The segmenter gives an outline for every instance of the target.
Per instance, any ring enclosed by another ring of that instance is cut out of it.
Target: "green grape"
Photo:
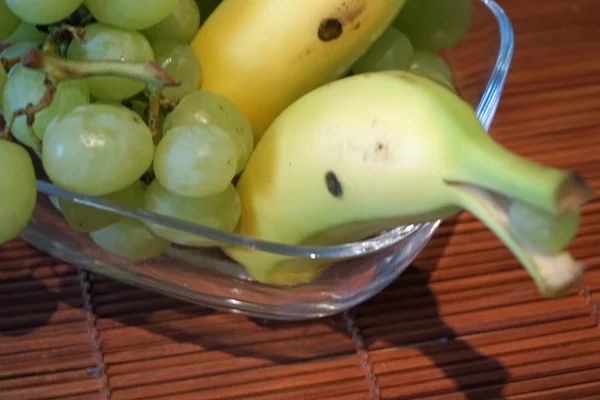
[[[8,43],[14,44],[20,42],[33,42],[37,44],[41,44],[47,39],[47,34],[37,29],[35,25],[25,22],[21,22],[14,32],[8,37],[4,41]]]
[[[25,228],[34,210],[37,196],[36,183],[36,178],[32,161],[26,150],[19,145],[5,140],[0,140],[0,185],[0,245],[13,239]]]
[[[167,17],[174,11],[180,0],[85,0],[85,4],[88,8],[94,18],[100,22],[117,27],[135,30],[142,30],[151,27]]]
[[[196,34],[200,26],[200,10],[195,0],[181,0],[177,6],[169,16],[158,23],[147,29],[142,32],[150,41],[173,39],[183,43],[189,43]]]
[[[229,232],[233,232],[237,226],[240,217],[241,209],[240,200],[237,192],[231,183],[225,191],[216,195],[200,198],[181,196],[170,192],[160,185],[160,181],[156,180],[147,189],[145,200],[145,208],[150,211],[177,219],[183,220]],[[177,244],[199,247],[214,246],[214,241],[189,233],[155,224],[147,223],[148,227],[157,235]]]
[[[180,43],[174,40],[160,40],[152,43],[153,52],[154,52],[157,64],[170,76],[176,80],[180,81],[181,85],[177,87],[166,88],[162,91],[165,98],[170,100],[179,99],[192,92],[197,91],[200,86],[202,78],[202,74],[200,62],[192,49],[186,44]]]
[[[438,55],[436,53],[425,50],[416,50],[415,52],[409,68],[413,72],[436,79],[446,84],[451,87],[453,86],[453,79],[451,70],[447,63]]]
[[[7,80],[7,76],[6,72],[2,66],[0,64],[0,108],[4,107],[3,106],[3,97],[2,95],[5,84]]]
[[[235,146],[227,133],[220,128],[213,125],[195,123],[178,126],[166,132],[156,149],[153,166],[157,178],[163,187],[172,192],[183,196],[202,197],[218,194],[226,189],[233,179],[236,169],[237,154]]]
[[[515,201],[510,204],[508,215],[509,219],[509,230],[518,238],[523,238],[528,243],[543,252],[550,253],[556,253],[562,251],[576,235],[580,220],[580,212],[576,211],[570,212],[558,217],[556,217],[522,202]]]
[[[12,44],[0,53],[0,58],[7,59],[7,60],[15,58],[20,57],[25,53],[25,51],[31,48],[36,48],[39,44],[33,41],[24,41],[22,42],[17,42]],[[11,69],[14,69],[14,65]]]
[[[75,40],[71,42],[68,51],[68,58],[74,60],[109,60],[127,62],[141,62],[154,61],[154,55],[150,43],[141,33],[135,31],[113,27],[98,23],[93,23],[85,27],[85,43]],[[144,88],[144,83],[120,77],[94,77],[85,79],[93,97],[111,100],[122,100],[133,96],[141,92]]]
[[[206,91],[196,91],[182,98],[180,102],[173,112],[169,114],[165,120],[162,132],[166,132],[174,127],[197,122],[215,125],[219,127],[229,134],[236,147],[238,156],[236,174],[240,172],[245,166],[253,150],[254,142],[252,131],[249,121],[239,109],[226,98],[218,94]]]
[[[25,107],[29,104],[37,104],[42,98],[45,91],[44,81],[46,76],[43,72],[30,69],[18,64],[12,70],[7,81],[3,95],[3,102],[6,119],[15,111]],[[54,117],[68,112],[81,105],[89,104],[89,92],[84,82],[80,80],[68,80],[60,83],[49,107],[44,109],[36,114],[33,126],[33,130],[38,139],[43,139],[48,125]],[[16,118],[12,131],[13,135],[22,143],[31,147],[35,147],[36,143],[32,137],[27,126],[27,117],[23,115]]]
[[[134,261],[144,260],[156,257],[162,254],[171,246],[169,241],[159,237],[152,233],[144,223],[138,220],[129,218],[124,218],[100,230],[90,233],[92,240],[102,249],[123,258]]]
[[[197,5],[198,4],[200,11],[201,19],[202,23],[208,19],[208,18],[212,13],[219,5],[222,1],[223,0],[196,0]]]
[[[389,27],[383,34],[368,50],[368,51],[355,62],[351,68],[351,71],[356,74],[388,70],[394,70],[407,69],[413,57],[413,47],[408,37],[403,33],[393,27]]]
[[[5,0],[0,0],[0,41],[3,41],[9,37],[18,27],[20,23],[20,18],[11,11],[6,4]]]
[[[31,24],[42,25],[48,25],[60,21],[64,19],[74,12],[77,8],[83,4],[83,0],[4,0],[9,8],[21,19]]]
[[[42,160],[45,171],[51,180],[59,186],[76,193],[100,196],[121,190],[132,184],[143,175],[152,163],[154,148],[152,134],[149,128],[136,113],[126,108],[100,104],[89,104],[78,107],[66,114],[57,117],[48,125],[43,143]]]
[[[455,45],[464,37],[470,26],[473,0],[408,0],[393,25],[407,35],[415,48],[434,51],[449,48]]]
[[[141,260],[155,257],[161,254],[169,248],[170,242],[153,234],[143,222],[134,218],[120,217],[112,222],[106,224],[101,228],[90,233],[91,239],[101,248],[106,251],[130,260]],[[121,201],[132,207],[140,208],[144,207],[146,187],[140,180],[127,189],[132,197]]]
[[[60,208],[67,223],[74,230],[80,232],[89,232],[98,230],[106,227],[122,218],[120,215],[110,212],[101,210],[61,198],[59,200]],[[99,197],[101,199],[131,206],[137,206],[143,203],[145,185],[140,181],[136,181],[125,189]]]

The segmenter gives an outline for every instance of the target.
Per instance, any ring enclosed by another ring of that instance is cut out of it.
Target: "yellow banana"
[[[308,93],[283,111],[271,125],[256,148],[237,184],[242,206],[238,232],[246,236],[287,244],[339,244],[367,237],[384,229],[403,224],[423,222],[446,217],[466,208],[488,226],[512,251],[530,273],[542,293],[556,296],[578,279],[581,270],[566,252],[544,253],[534,247],[524,237],[517,240],[510,230],[507,214],[509,197],[530,205],[551,218],[579,208],[591,195],[590,189],[578,175],[534,163],[506,150],[487,135],[470,106],[447,87],[425,77],[401,70],[358,75],[338,80]],[[224,251],[247,268],[257,281],[286,285],[312,281],[326,265],[321,262],[293,260],[288,257],[237,247],[225,247]]]
[[[350,67],[382,34],[391,24],[407,0],[224,0],[202,26],[190,45],[201,61],[203,73],[201,89],[218,93],[232,101],[250,120],[256,143],[273,119],[286,107],[310,90],[341,77]]]

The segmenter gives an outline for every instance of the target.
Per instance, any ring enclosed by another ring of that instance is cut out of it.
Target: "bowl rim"
[[[299,258],[324,259],[337,259],[362,256],[377,252],[398,243],[419,231],[426,231],[425,241],[429,240],[442,220],[406,225],[397,227],[365,240],[338,245],[324,246],[291,245],[257,239],[166,216],[138,208],[124,205],[91,196],[77,194],[61,188],[49,182],[37,179],[38,193],[63,199],[101,210],[163,226],[210,239],[223,245],[243,247],[253,250]],[[475,111],[478,119],[486,132],[489,130],[498,106],[512,59],[514,48],[514,33],[510,20],[501,6],[494,0],[479,0],[495,17],[499,32],[499,41],[498,52],[492,73]]]

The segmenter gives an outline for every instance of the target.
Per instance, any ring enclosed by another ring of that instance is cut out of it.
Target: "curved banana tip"
[[[484,189],[472,185],[454,184],[456,191],[462,199],[465,208],[490,229],[514,255],[526,270],[538,289],[541,295],[552,298],[562,296],[576,286],[584,272],[584,265],[579,263],[566,251],[551,253],[546,253],[536,248],[528,242],[527,238],[514,235],[511,231],[509,225],[508,208],[511,201],[504,196],[491,193]]]
[[[538,289],[543,296],[550,298],[557,298],[565,295],[578,285],[585,271],[585,266],[572,258],[568,252],[563,252],[556,255],[529,254],[531,257],[535,258],[539,276],[536,282]]]
[[[595,191],[582,175],[573,171],[559,188],[557,196],[558,200],[557,209],[558,213],[561,214],[571,211],[579,210],[584,205],[595,197]]]

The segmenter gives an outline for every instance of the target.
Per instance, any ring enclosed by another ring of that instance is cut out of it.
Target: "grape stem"
[[[169,99],[161,98],[160,102],[161,106],[165,108],[170,112],[171,112],[176,108],[180,101],[180,99]]]
[[[15,110],[10,117],[4,129],[0,135],[1,138],[8,138],[16,119],[20,116],[26,116],[26,121],[29,134],[35,145],[35,150],[41,152],[41,142],[33,130],[33,125],[35,121],[35,114],[50,106],[54,98],[56,91],[56,84],[47,76],[44,82],[45,90],[38,104],[34,105],[30,103],[25,107]]]
[[[21,62],[21,57],[13,57],[15,58],[7,59],[3,58],[0,60],[2,65],[2,66],[6,72],[10,71],[10,70],[12,67],[20,62]]]
[[[21,61],[22,65],[30,69],[43,70],[48,74],[52,76],[59,82],[68,79],[83,78],[99,76],[109,76],[125,78],[143,82],[149,87],[175,87],[182,84],[172,78],[154,62],[136,63],[127,63],[119,61],[102,60],[96,61],[75,61],[66,59],[55,55],[51,53],[41,51],[34,48],[29,48],[24,54]]]
[[[20,61],[25,68],[36,70],[41,70],[45,72],[45,91],[37,105],[29,104],[23,108],[14,111],[0,134],[0,138],[10,138],[10,134],[16,119],[20,116],[26,116],[28,130],[37,151],[41,152],[41,144],[39,139],[32,128],[35,120],[35,114],[50,106],[54,98],[59,83],[65,80],[98,76],[112,76],[132,79],[145,83],[150,99],[149,125],[154,135],[158,134],[156,128],[160,107],[161,89],[168,86],[178,86],[182,84],[172,78],[154,62],[140,63],[125,63],[118,61],[72,61],[48,52],[29,47],[20,59],[2,60],[3,67],[9,70],[12,66]],[[58,33],[62,29],[70,30],[67,24],[52,31]],[[44,47],[53,48],[53,42],[49,40]]]
[[[160,104],[162,88],[158,86],[154,85],[148,85],[147,93],[149,100],[148,125],[154,137],[158,135],[157,126],[160,110]]]
[[[63,34],[67,32],[71,33],[74,39],[80,42],[85,43],[84,35],[85,31],[83,27],[78,26],[74,26],[66,24],[61,24],[53,26],[53,27],[49,35],[42,48],[42,52],[56,52],[57,44],[60,44],[64,39]]]

